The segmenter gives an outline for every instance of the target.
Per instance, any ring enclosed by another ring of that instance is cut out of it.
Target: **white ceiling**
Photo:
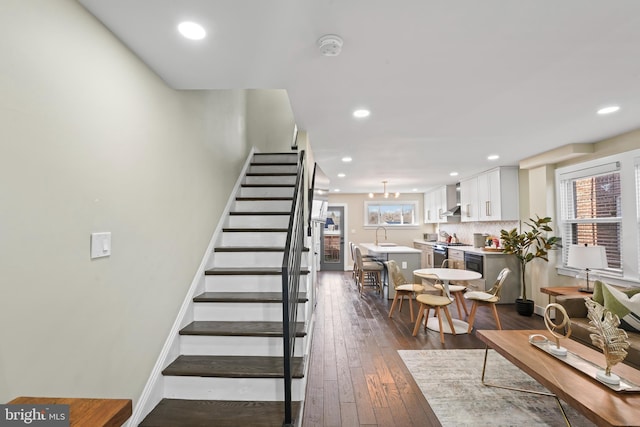
[[[332,181],[332,187],[347,192],[382,191],[381,180],[389,180],[388,191],[421,191],[500,165],[516,165],[519,160],[569,143],[592,142],[640,127],[640,0],[400,0],[78,0],[169,84],[178,89],[266,88],[287,90],[298,127],[308,132],[317,161]],[[335,57],[322,57],[315,42],[324,34],[339,34],[345,42],[341,54]],[[186,19],[202,24],[209,34],[202,42],[189,41],[178,36],[176,25]],[[611,104],[621,105],[619,113],[599,117],[595,110]],[[372,110],[369,118],[356,120],[350,113],[361,106]],[[490,154],[500,154],[500,159],[492,163],[485,158]],[[354,159],[348,165],[339,160],[348,155]],[[453,170],[460,173],[458,178],[448,176]]]

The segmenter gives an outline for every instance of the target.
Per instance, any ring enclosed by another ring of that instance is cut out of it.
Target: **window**
[[[365,201],[365,213],[364,226],[417,226],[418,210],[418,201],[373,202]]]
[[[605,246],[607,256],[608,268],[594,272],[613,283],[636,285],[640,282],[640,253],[639,249],[640,237],[640,149],[557,169],[556,178],[558,219],[557,230],[562,236],[562,265],[558,266],[560,274],[575,275],[578,271],[567,266],[568,247],[573,244],[584,244]]]
[[[609,269],[618,274],[622,275],[621,250],[622,224],[621,202],[620,167],[618,162],[565,174],[560,177],[562,236],[565,247],[571,244],[584,244],[604,246],[606,250]],[[565,257],[562,264],[566,264]]]

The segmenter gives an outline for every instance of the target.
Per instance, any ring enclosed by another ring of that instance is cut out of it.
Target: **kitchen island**
[[[367,251],[367,254],[384,261],[395,260],[407,281],[419,284],[422,280],[415,282],[413,275],[413,271],[421,268],[421,251],[418,249],[384,242],[377,245],[373,243],[362,243],[358,245]],[[391,282],[388,287],[388,299],[393,299],[395,295],[395,291]]]

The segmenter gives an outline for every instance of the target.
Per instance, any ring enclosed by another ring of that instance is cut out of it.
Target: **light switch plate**
[[[407,263],[406,261],[402,261],[402,269],[407,269]]]
[[[109,256],[111,255],[111,232],[102,232],[98,233],[91,233],[91,259]]]

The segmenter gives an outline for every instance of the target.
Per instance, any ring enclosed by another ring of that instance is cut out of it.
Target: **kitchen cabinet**
[[[413,271],[419,269],[421,264],[421,251],[407,246],[381,246],[370,243],[361,243],[359,246],[366,250],[368,254],[380,260],[386,261],[391,260],[395,260],[401,272],[405,277],[409,281],[415,280],[413,276]],[[392,285],[388,285],[388,299],[393,299],[395,295],[395,289]],[[421,282],[412,282],[416,284]]]
[[[414,242],[414,248],[421,250],[421,264],[420,268],[434,268],[434,257],[433,246],[429,244],[423,243]]]
[[[451,246],[448,250],[449,268],[461,269],[465,269],[464,258],[464,251],[457,249],[452,249]]]
[[[424,198],[424,223],[440,223],[445,222],[458,221],[458,218],[454,218],[443,216],[443,213],[456,204],[456,189],[455,185],[446,185],[425,193]]]
[[[473,222],[478,221],[478,181],[476,176],[472,178],[460,181],[461,218],[461,222]]]
[[[503,285],[501,291],[501,297],[498,304],[513,304],[520,295],[520,288],[521,272],[519,260],[513,255],[487,252],[484,256],[483,278],[486,280],[486,291],[493,286],[501,270],[506,267],[512,270]]]
[[[518,169],[514,167],[499,167],[460,182],[462,222],[479,221],[496,221],[519,220],[518,179]]]

